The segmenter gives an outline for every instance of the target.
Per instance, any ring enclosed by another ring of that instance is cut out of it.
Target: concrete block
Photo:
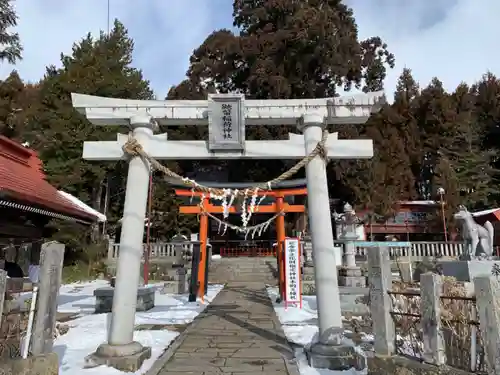
[[[94,296],[96,297],[95,314],[108,313],[112,311],[113,298],[114,294],[114,288],[109,287],[105,287],[94,290]],[[143,287],[145,288],[138,288],[136,311],[147,311],[151,309],[155,306],[155,288]]]
[[[481,260],[459,261],[444,260],[438,262],[443,276],[448,276],[455,277],[457,281],[472,282],[477,277],[491,276],[495,271],[496,269],[500,270],[500,261],[496,260]]]

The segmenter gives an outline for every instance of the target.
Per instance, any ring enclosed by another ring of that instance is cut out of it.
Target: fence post
[[[368,257],[368,275],[370,290],[370,307],[373,325],[374,343],[374,350],[376,354],[383,355],[392,355],[395,350],[395,329],[391,314],[392,305],[390,297],[388,293],[392,286],[392,280],[391,265],[388,246],[370,249],[367,253]]]
[[[500,374],[500,284],[498,279],[493,276],[481,276],[474,279],[474,285],[476,297],[476,301],[479,318],[481,335],[485,353],[488,375]]]
[[[425,362],[437,365],[444,365],[446,362],[446,357],[441,318],[441,303],[440,299],[442,292],[442,276],[428,272],[421,275],[420,279],[421,297],[421,325],[423,333],[423,359]]]
[[[2,269],[1,271],[0,269],[0,327],[1,327],[3,319],[3,309],[5,301],[5,296],[7,288],[7,272]]]

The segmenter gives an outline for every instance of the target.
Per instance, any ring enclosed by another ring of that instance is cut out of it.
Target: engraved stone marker
[[[31,351],[33,355],[39,355],[52,352],[53,346],[53,334],[56,322],[57,304],[57,299],[61,282],[65,245],[57,242],[50,242],[42,245],[40,261],[39,290],[38,294],[37,309],[34,322]]]

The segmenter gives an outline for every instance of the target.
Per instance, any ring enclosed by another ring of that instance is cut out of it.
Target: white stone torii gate
[[[242,94],[211,94],[207,100],[190,101],[184,100],[167,101],[115,99],[72,93],[73,106],[95,125],[109,126],[124,125],[133,130],[133,136],[150,156],[158,160],[203,159],[300,159],[311,153],[321,139],[326,124],[360,124],[365,122],[383,97],[382,92],[345,97],[324,99],[266,100],[245,100]],[[118,367],[120,359],[137,358],[137,368],[141,365],[149,350],[133,340],[137,287],[139,283],[144,225],[148,193],[149,165],[139,157],[132,157],[130,161],[127,182],[111,326],[107,343],[101,345],[96,352],[96,357],[101,358],[103,363]],[[306,167],[308,198],[308,210],[313,248],[320,334],[317,354],[323,358],[329,349],[339,345],[339,334],[342,330],[342,324],[327,181],[325,161],[317,155]],[[373,154],[372,140],[348,140],[338,139],[338,133],[331,133],[325,145],[329,159],[348,159],[371,158]],[[127,158],[122,149],[129,136],[119,134],[116,141],[84,142],[83,158],[87,160],[118,160]],[[166,134],[153,135],[153,131],[158,125],[209,125],[209,140],[187,141],[169,141]],[[288,140],[271,140],[245,141],[245,126],[270,125],[292,125],[297,125],[304,135],[290,134]]]

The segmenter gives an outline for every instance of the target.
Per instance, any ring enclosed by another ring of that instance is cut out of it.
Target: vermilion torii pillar
[[[87,119],[95,125],[108,126],[127,126],[149,156],[158,160],[245,159],[301,159],[310,154],[322,138],[323,131],[327,125],[364,123],[383,96],[381,92],[341,98],[278,100],[246,100],[242,94],[211,94],[207,100],[193,101],[149,101],[106,98],[77,94],[72,94],[73,106],[86,115]],[[136,155],[130,159],[123,219],[111,329],[107,343],[100,346],[96,352],[97,357],[103,358],[103,362],[114,366],[123,359],[137,358],[137,367],[141,364],[147,350],[133,340],[133,334],[137,293],[148,188],[149,165]],[[337,278],[326,171],[326,161],[318,154],[306,166],[308,198],[308,212],[312,241],[319,321],[319,342],[311,347],[311,364],[336,369],[336,362],[327,360],[338,356],[339,350],[345,354],[345,349],[341,344],[342,323]],[[331,159],[360,159],[373,157],[373,145],[371,140],[348,140],[338,139],[338,133],[330,133],[325,144],[326,156]],[[84,142],[83,158],[88,160],[118,160],[127,158],[122,149],[129,136],[118,134],[117,141],[97,142]],[[245,141],[245,126],[272,125],[291,125],[297,125],[304,135],[290,134],[288,140],[271,140]],[[209,126],[209,139],[196,141],[169,141],[166,134],[152,135],[155,125],[163,126],[176,125]]]

